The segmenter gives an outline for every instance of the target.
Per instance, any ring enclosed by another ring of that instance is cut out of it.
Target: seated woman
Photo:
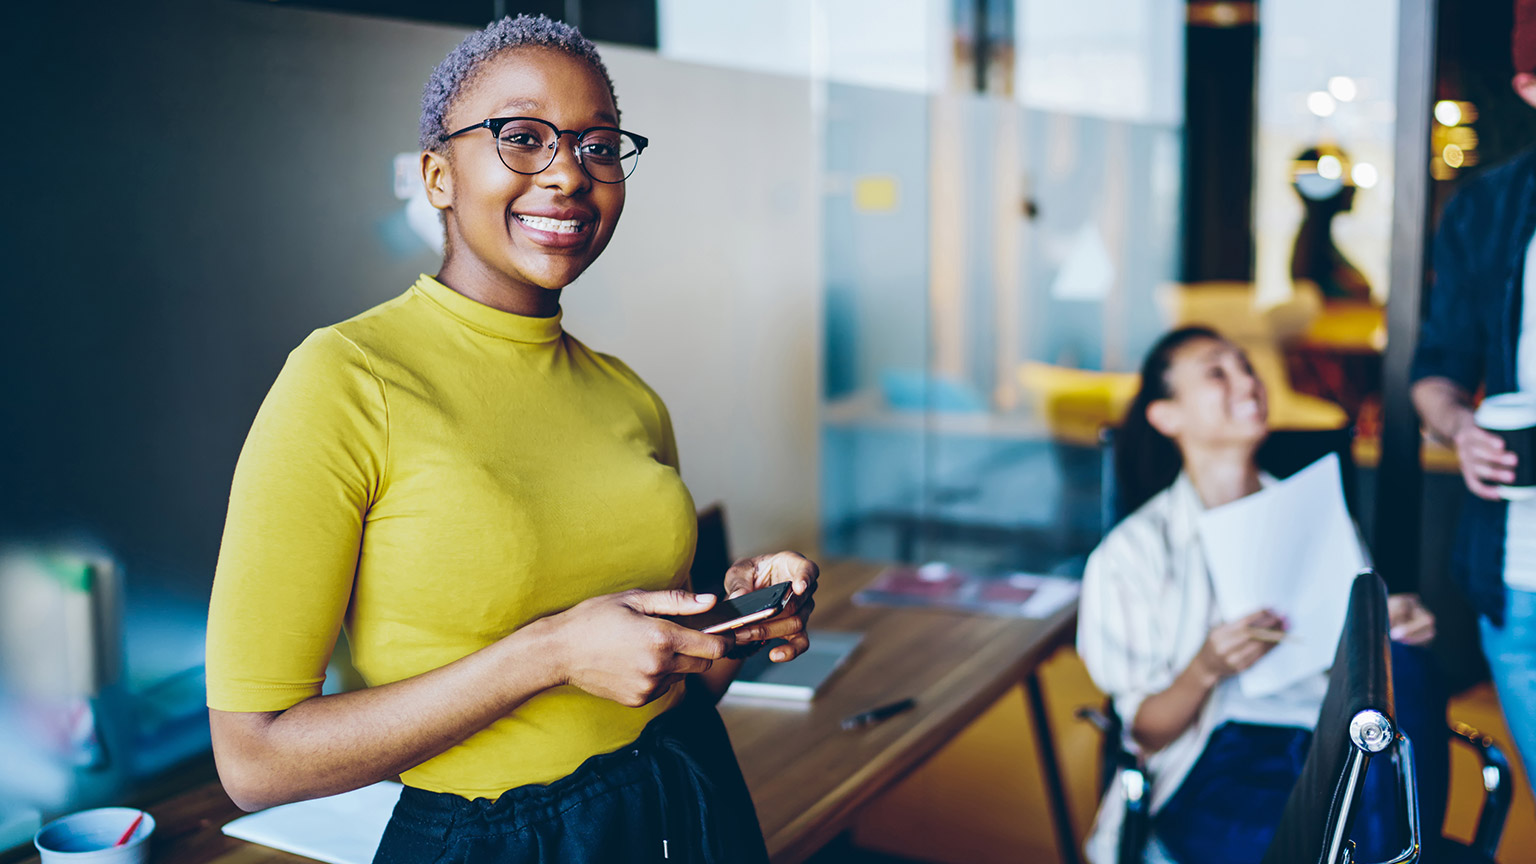
[[[1153,347],[1142,368],[1142,383],[1117,440],[1116,478],[1131,515],[1112,530],[1088,560],[1083,586],[1077,646],[1093,679],[1111,698],[1152,778],[1152,834],[1146,860],[1179,862],[1257,862],[1263,857],[1305,758],[1328,681],[1323,673],[1267,698],[1246,697],[1234,678],[1275,647],[1272,631],[1287,629],[1287,621],[1273,610],[1259,609],[1235,621],[1221,620],[1196,527],[1197,514],[1254,493],[1275,480],[1260,471],[1254,456],[1267,435],[1267,393],[1240,349],[1209,328],[1189,327],[1167,334]],[[1422,647],[1434,636],[1434,619],[1414,595],[1395,595],[1389,600],[1397,720],[1416,747],[1423,826],[1432,837],[1443,820],[1448,755],[1444,697],[1435,692],[1428,654]],[[1386,860],[1402,848],[1394,776],[1376,762],[1354,834],[1360,860]],[[1124,802],[1111,790],[1087,847],[1091,861],[1113,862]]]

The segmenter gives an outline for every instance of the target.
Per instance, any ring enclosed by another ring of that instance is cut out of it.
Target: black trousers
[[[496,799],[474,799],[406,787],[385,832],[373,864],[520,864],[536,862],[682,862],[706,864],[766,864],[768,857],[756,815],[724,726],[701,684],[691,683],[687,697],[670,711],[652,721],[635,742],[619,750],[589,758],[570,775],[549,785],[530,785],[509,790]]]

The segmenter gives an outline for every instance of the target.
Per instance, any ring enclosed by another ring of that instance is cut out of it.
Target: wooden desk
[[[881,569],[878,565],[838,561],[824,566],[812,622],[812,639],[817,629],[863,631],[866,639],[838,678],[804,711],[723,704],[721,709],[744,773],[774,862],[800,862],[850,825],[860,806],[894,784],[1021,681],[1025,683],[1038,739],[1060,848],[1075,849],[1035,669],[1058,646],[1071,642],[1076,605],[1045,621],[1002,619],[931,610],[852,606],[849,598]],[[916,698],[917,708],[859,732],[842,732],[842,718],[904,697]],[[1021,766],[997,765],[999,772],[1022,770]]]
[[[1043,621],[1023,621],[926,610],[854,607],[850,596],[878,572],[879,565],[841,561],[824,567],[811,630],[860,630],[867,636],[844,670],[808,709],[723,705],[721,710],[752,793],[773,862],[801,862],[848,826],[861,806],[908,773],[1016,684],[1024,681],[1060,847],[1075,852],[1050,733],[1034,670],[1057,646],[1070,642],[1076,607]],[[180,864],[299,864],[311,860],[226,837],[220,827],[242,814],[214,781],[148,808],[158,820],[153,861]],[[917,708],[859,732],[843,732],[838,725],[845,716],[908,696],[917,700]],[[1022,771],[1022,766],[999,764],[998,772]]]

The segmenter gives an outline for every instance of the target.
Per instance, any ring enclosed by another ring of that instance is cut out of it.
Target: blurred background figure
[[[1343,151],[1331,145],[1321,145],[1306,150],[1297,156],[1293,169],[1293,185],[1305,209],[1292,252],[1291,275],[1294,280],[1308,280],[1315,284],[1326,299],[1344,299],[1371,302],[1371,288],[1365,277],[1336,245],[1333,233],[1334,216],[1352,209],[1357,188],[1351,176],[1352,163]]]

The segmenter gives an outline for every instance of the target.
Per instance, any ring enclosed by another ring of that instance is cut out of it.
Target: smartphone
[[[783,582],[730,599],[720,599],[709,611],[689,616],[665,616],[681,625],[707,633],[717,633],[735,629],[752,623],[774,617],[785,609],[793,595],[793,583]]]

